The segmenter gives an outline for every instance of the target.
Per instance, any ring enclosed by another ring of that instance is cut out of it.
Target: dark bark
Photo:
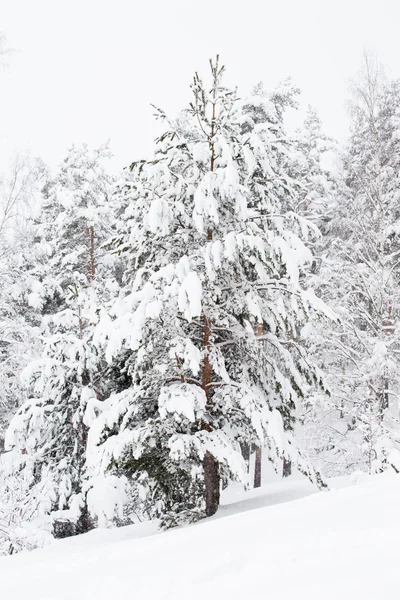
[[[219,464],[209,452],[206,452],[203,460],[203,464],[205,481],[206,516],[209,517],[215,514],[218,509],[220,501],[220,483]]]
[[[247,473],[249,472],[250,468],[250,444],[246,442],[241,442],[240,446],[241,448],[241,452],[246,465]]]
[[[255,452],[255,460],[254,481],[254,488],[262,487],[261,486],[261,466],[262,452],[261,447],[257,446]]]
[[[220,500],[220,481],[219,464],[209,452],[206,452],[203,462],[205,490],[206,516],[211,516],[217,511]],[[203,318],[203,343],[206,350],[202,368],[202,387],[206,395],[207,401],[206,408],[209,413],[212,407],[210,400],[211,364],[209,358],[211,327],[210,321],[205,315]],[[202,424],[202,429],[206,431],[212,431],[211,425],[204,420]]]
[[[292,471],[292,465],[291,461],[287,459],[284,456],[283,461],[283,468],[282,475],[283,477],[287,477],[291,475]]]

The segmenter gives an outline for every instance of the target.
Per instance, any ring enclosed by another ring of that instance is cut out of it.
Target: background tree
[[[372,472],[379,471],[392,464],[398,470],[398,402],[399,384],[398,375],[399,339],[398,335],[399,285],[398,254],[399,188],[396,174],[399,169],[399,117],[400,85],[398,81],[387,81],[375,59],[366,55],[363,69],[353,86],[353,98],[351,103],[352,125],[350,140],[343,157],[343,184],[339,190],[337,208],[330,222],[330,230],[325,240],[325,254],[318,276],[323,293],[341,319],[341,327],[331,329],[328,339],[314,337],[313,342],[330,376],[332,395],[331,411],[326,420],[329,424],[330,432],[325,427],[323,446],[328,473],[362,468]]]
[[[44,187],[41,210],[35,229],[34,264],[29,272],[30,290],[27,298],[29,305],[41,315],[42,356],[28,366],[25,372],[29,398],[14,417],[7,434],[7,446],[21,456],[26,469],[30,471],[34,482],[46,479],[51,483],[52,510],[63,510],[73,507],[76,515],[82,517],[77,526],[84,530],[90,525],[84,514],[84,500],[81,495],[86,444],[87,428],[83,418],[87,401],[92,397],[101,398],[101,356],[91,343],[93,328],[97,320],[99,308],[99,297],[106,298],[113,267],[102,260],[101,246],[110,233],[109,219],[111,212],[109,204],[112,180],[105,172],[103,162],[110,156],[106,146],[92,152],[85,146],[72,148],[63,163],[57,176]]]
[[[12,415],[24,400],[24,391],[20,379],[21,372],[39,350],[40,342],[38,338],[37,321],[28,307],[26,299],[29,292],[29,278],[26,273],[32,264],[33,256],[31,250],[33,242],[32,216],[34,212],[41,183],[45,175],[45,169],[41,161],[33,160],[27,155],[19,154],[10,162],[9,171],[3,174],[0,179],[0,350],[0,447],[3,446],[4,434]]]

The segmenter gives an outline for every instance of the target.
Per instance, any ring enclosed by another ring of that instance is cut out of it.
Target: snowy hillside
[[[145,523],[116,530],[97,530],[79,537],[55,542],[46,549],[0,559],[0,597],[14,600],[121,599],[136,598],[141,600],[226,598],[230,600],[249,598],[279,600],[338,600],[398,598],[400,579],[398,560],[400,478],[386,474],[355,485],[353,480],[347,479],[348,487],[315,494],[307,483],[291,481],[273,484],[242,496],[235,505],[229,497],[215,517],[192,526],[163,533],[156,532],[154,525]],[[333,488],[344,486],[344,481],[333,482]],[[313,494],[288,502],[292,498]]]

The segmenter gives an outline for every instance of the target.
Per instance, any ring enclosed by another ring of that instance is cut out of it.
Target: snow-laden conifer
[[[101,257],[100,246],[110,234],[110,212],[109,201],[111,181],[105,172],[103,162],[110,155],[105,147],[91,152],[87,146],[71,148],[56,177],[45,186],[41,212],[36,225],[34,251],[37,260],[29,273],[30,290],[27,296],[28,302],[41,316],[42,337],[44,346],[41,357],[29,364],[24,373],[30,397],[14,417],[7,432],[6,443],[31,474],[33,484],[47,478],[52,511],[73,508],[76,516],[80,516],[83,503],[81,495],[87,433],[84,415],[88,399],[101,397],[101,355],[91,343],[93,327],[97,320],[99,298],[107,298],[107,265]],[[80,525],[85,529],[87,522]]]
[[[218,509],[221,475],[245,481],[247,476],[240,450],[240,442],[254,442],[265,447],[268,457],[280,469],[284,456],[315,479],[313,471],[303,458],[294,435],[297,402],[310,384],[319,384],[319,377],[296,336],[319,303],[311,289],[305,291],[298,281],[303,270],[312,262],[312,254],[303,241],[309,234],[308,222],[293,210],[299,194],[287,167],[292,149],[282,125],[282,113],[293,93],[287,85],[271,94],[262,91],[245,101],[222,85],[223,70],[217,61],[211,64],[212,84],[208,91],[196,73],[192,86],[192,103],[178,122],[169,122],[160,110],[157,114],[170,126],[167,132],[159,138],[153,160],[133,163],[134,180],[124,187],[124,198],[129,197],[124,235],[115,239],[113,246],[132,261],[124,292],[108,315],[104,314],[97,328],[96,341],[105,346],[109,362],[123,350],[131,354],[124,364],[132,380],[130,387],[106,399],[89,432],[88,462],[94,477],[93,495],[100,476],[125,475],[135,484],[139,501],[150,500],[153,514],[211,515]]]

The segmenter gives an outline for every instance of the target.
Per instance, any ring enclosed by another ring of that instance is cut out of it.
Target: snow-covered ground
[[[224,505],[215,517],[186,528],[159,533],[154,524],[148,523],[112,530],[95,530],[86,535],[55,542],[45,549],[0,559],[0,597],[9,600],[120,600],[124,599],[153,600],[173,599],[208,600],[263,599],[278,600],[375,600],[398,599],[400,592],[399,545],[400,535],[400,477],[386,474],[356,483],[354,478],[333,480],[330,492],[315,493],[311,485],[303,480],[276,482],[244,494],[241,490],[232,488],[224,496]]]

